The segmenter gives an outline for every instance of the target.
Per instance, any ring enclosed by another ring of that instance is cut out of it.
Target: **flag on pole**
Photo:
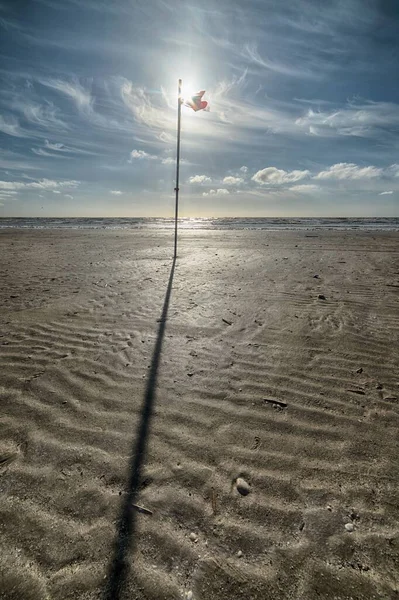
[[[205,93],[205,90],[203,90],[198,92],[190,98],[185,100],[184,101],[184,105],[190,107],[196,112],[200,110],[204,110],[208,106],[208,102],[201,99]]]
[[[176,162],[176,185],[174,189],[176,194],[175,203],[175,223],[174,246],[174,261],[177,257],[177,244],[178,222],[178,211],[179,189],[179,175],[180,153],[181,116],[181,108],[183,104],[186,106],[191,107],[195,112],[207,109],[208,105],[207,101],[202,100],[203,95],[205,94],[205,90],[199,91],[189,99],[185,99],[181,97],[182,81],[180,78],[178,81],[178,94],[177,98],[178,102],[177,119],[177,139]]]

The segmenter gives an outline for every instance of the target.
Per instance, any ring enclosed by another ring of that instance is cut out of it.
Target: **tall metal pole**
[[[174,258],[178,257],[177,256],[177,236],[178,214],[179,183],[179,172],[180,150],[180,142],[181,120],[181,106],[182,102],[181,95],[182,80],[180,78],[178,81],[178,107],[177,130],[177,148],[176,171],[176,184],[175,191],[176,195],[175,206],[175,227],[174,250]]]

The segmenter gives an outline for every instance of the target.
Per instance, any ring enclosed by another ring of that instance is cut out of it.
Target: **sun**
[[[185,100],[190,98],[196,94],[197,90],[192,83],[193,82],[187,81],[186,83],[183,79],[182,83],[181,94],[182,99]]]

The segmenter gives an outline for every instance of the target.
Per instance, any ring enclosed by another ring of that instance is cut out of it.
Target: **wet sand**
[[[378,232],[185,231],[180,236],[178,258],[173,266],[171,231],[1,231],[0,237],[0,598],[24,600],[106,599],[278,600],[389,599],[399,598],[398,424],[399,420],[399,234]]]

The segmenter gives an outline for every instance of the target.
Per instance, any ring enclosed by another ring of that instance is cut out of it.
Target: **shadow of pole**
[[[132,540],[134,535],[136,514],[132,506],[135,502],[139,488],[141,474],[144,462],[148,435],[155,397],[158,369],[160,360],[168,310],[172,287],[176,260],[176,255],[174,255],[158,331],[145,393],[137,439],[130,458],[129,471],[129,478],[123,499],[120,516],[117,527],[113,559],[110,565],[108,581],[103,598],[107,600],[119,600],[125,582],[128,574],[129,566],[128,562],[129,552],[133,545]]]

